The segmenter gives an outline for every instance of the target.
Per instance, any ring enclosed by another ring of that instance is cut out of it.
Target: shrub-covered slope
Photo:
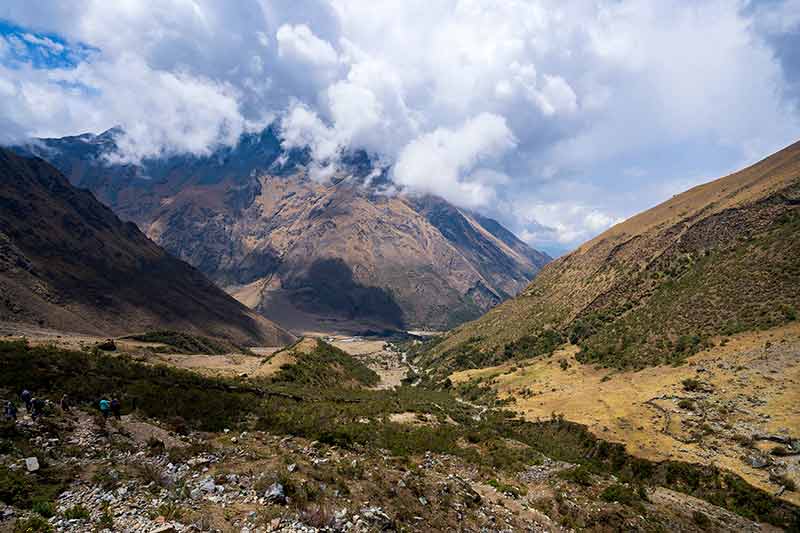
[[[456,329],[429,351],[423,360],[441,374],[452,369],[492,365],[516,357],[528,357],[547,352],[562,342],[570,341],[581,346],[579,360],[608,366],[634,368],[677,361],[702,348],[712,336],[775,326],[795,319],[800,305],[800,143],[795,144],[744,170],[691,189],[616,226],[545,268],[518,297],[488,312],[483,318]]]

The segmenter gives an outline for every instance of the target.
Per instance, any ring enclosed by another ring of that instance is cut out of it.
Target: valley
[[[0,152],[0,392],[7,414],[0,426],[0,533],[71,531],[375,532],[380,531],[793,531],[800,527],[800,247],[800,142],[740,171],[694,188],[608,229],[556,261],[528,246],[496,221],[433,196],[394,190],[387,169],[363,152],[345,153],[335,175],[325,183],[314,179],[308,152],[286,148],[272,126],[203,157],[164,156],[137,167],[106,163],[120,131],[40,141]]]
[[[0,513],[33,523],[41,513],[52,513],[55,530],[68,531],[98,523],[126,530],[315,531],[322,527],[345,531],[420,530],[455,528],[563,531],[575,528],[654,531],[678,525],[685,531],[713,530],[778,531],[754,518],[789,526],[797,510],[714,469],[701,469],[677,456],[666,462],[648,462],[600,440],[567,419],[544,417],[539,421],[521,422],[494,401],[474,397],[457,386],[453,392],[393,383],[401,343],[391,347],[381,340],[341,337],[330,340],[350,353],[311,337],[284,348],[249,348],[248,353],[223,355],[164,353],[200,339],[157,333],[163,339],[180,339],[180,343],[113,340],[116,349],[110,350],[106,339],[29,330],[30,340],[0,342],[3,367],[0,390],[8,398],[9,387],[22,381],[39,394],[54,398],[67,391],[77,407],[64,413],[53,403],[42,421],[33,422],[24,410],[16,426],[3,426],[5,447],[0,455],[0,495],[16,494],[13,507],[0,508]],[[85,402],[109,389],[124,399],[122,420],[104,420]],[[40,458],[41,470],[20,477],[18,457],[32,452]],[[556,380],[539,369],[536,375],[555,386]],[[81,352],[63,351],[55,345],[84,347]],[[39,510],[31,516],[24,511],[29,505]],[[84,473],[73,479],[75,468]]]

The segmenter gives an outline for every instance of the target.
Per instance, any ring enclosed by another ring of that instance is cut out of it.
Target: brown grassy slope
[[[54,168],[42,160],[20,157],[8,151],[0,150],[0,292],[0,320],[33,323],[62,330],[110,335],[117,335],[158,328],[169,328],[215,337],[224,337],[240,343],[282,344],[291,340],[291,336],[237,302],[215,286],[194,268],[170,256],[144,235],[132,223],[124,223],[87,191],[75,188]]]
[[[592,433],[605,440],[622,443],[630,454],[655,461],[673,460],[717,466],[740,475],[751,484],[773,494],[779,491],[783,483],[778,475],[784,474],[800,486],[800,457],[796,455],[771,456],[769,468],[755,468],[748,458],[764,456],[777,446],[774,436],[796,439],[800,430],[800,322],[764,331],[742,333],[733,336],[724,344],[691,356],[685,365],[655,367],[633,372],[619,372],[575,363],[575,346],[556,351],[553,356],[505,363],[500,366],[456,372],[450,378],[457,385],[471,380],[492,386],[502,399],[513,399],[510,407],[528,420],[547,419],[555,412],[574,422],[585,425]],[[800,492],[786,490],[782,498],[800,505]],[[697,382],[699,386],[688,389],[683,383]]]
[[[800,142],[791,146],[746,169],[685,192],[614,227],[546,267],[518,297],[488,312],[484,317],[456,329],[427,356],[427,362],[450,368],[478,366],[507,358],[522,357],[542,332],[551,330],[582,345],[580,359],[614,366],[641,367],[679,359],[698,349],[709,335],[769,327],[793,319],[800,304]]]

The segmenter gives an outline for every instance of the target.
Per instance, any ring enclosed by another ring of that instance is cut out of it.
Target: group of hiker
[[[117,420],[121,420],[121,403],[118,399],[114,398],[110,401],[106,398],[104,398],[99,401],[99,408],[105,419],[107,419],[111,413]]]
[[[45,400],[34,396],[29,390],[26,389],[21,392],[20,397],[21,400],[33,420],[36,420],[44,414],[46,404]],[[11,420],[16,421],[18,412],[14,402],[9,400],[5,402],[4,409],[4,414],[6,418]]]
[[[30,415],[31,419],[35,421],[44,414],[46,407],[49,402],[33,395],[28,389],[24,389],[20,394],[20,399],[26,410]],[[100,411],[105,420],[112,414],[117,420],[121,420],[122,405],[119,399],[114,397],[110,400],[104,397],[97,404]],[[18,410],[16,405],[11,399],[4,402],[4,408],[3,413],[6,420],[12,421],[16,422],[18,415]],[[71,400],[67,394],[63,394],[59,402],[59,406],[63,412],[69,412],[71,407]]]

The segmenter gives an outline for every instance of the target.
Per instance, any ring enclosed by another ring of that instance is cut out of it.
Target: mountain
[[[276,127],[271,127],[258,134],[245,134],[235,148],[222,148],[205,157],[177,156],[146,160],[139,166],[108,163],[116,148],[114,130],[102,134],[42,140],[26,149],[52,161],[76,185],[90,189],[120,216],[137,224],[145,233],[171,253],[193,265],[241,301],[284,326],[298,331],[377,330],[415,327],[444,329],[477,317],[495,305],[518,293],[550,258],[529,247],[495,221],[454,206],[437,197],[418,197],[394,192],[386,168],[375,165],[364,152],[346,153],[334,178],[323,183],[310,178],[307,150],[283,150]]]
[[[52,166],[41,159],[22,157],[0,148],[0,303],[0,320],[33,323],[60,330],[113,335],[159,328],[171,328],[253,344],[282,344],[292,339],[289,334],[245,307],[218,288],[193,267],[172,257],[149,239],[133,223],[124,223],[89,192],[76,188]]]
[[[492,365],[507,360],[550,352],[565,340],[581,346],[577,360],[617,368],[636,368],[679,361],[709,346],[715,336],[768,328],[796,320],[800,303],[800,143],[796,143],[742,171],[694,188],[617,225],[563,257],[549,264],[519,296],[491,310],[484,316],[453,331],[424,357],[428,365],[439,367],[439,371]]]

